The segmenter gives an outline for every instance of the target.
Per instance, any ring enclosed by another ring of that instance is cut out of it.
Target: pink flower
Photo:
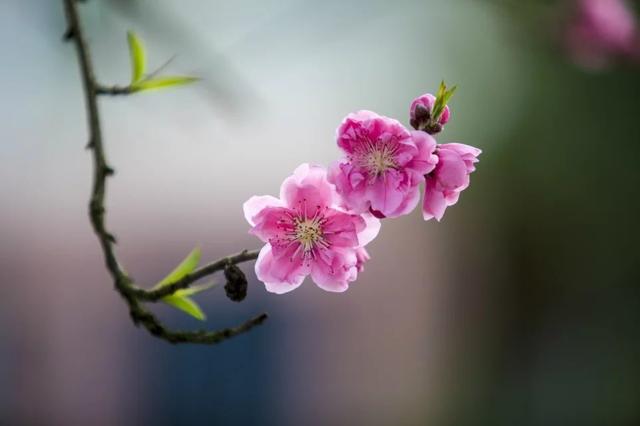
[[[597,69],[605,66],[614,59],[622,57],[632,58],[638,55],[638,39],[636,19],[632,11],[624,0],[577,0],[574,16],[567,26],[565,34],[565,43],[573,57],[578,63],[589,68]]]
[[[413,100],[410,106],[410,123],[415,130],[425,130],[429,127],[434,127],[429,133],[433,134],[439,132],[450,119],[450,110],[448,106],[445,106],[437,122],[435,123],[431,123],[431,115],[436,98],[433,94],[427,93]]]
[[[348,283],[355,280],[368,256],[362,247],[376,237],[381,222],[369,214],[360,215],[347,212],[339,206],[340,199],[333,186],[327,181],[325,168],[302,164],[282,183],[279,199],[271,196],[253,196],[243,206],[245,216],[252,228],[250,232],[266,243],[260,252],[255,267],[257,278],[264,282],[268,291],[280,294],[288,292],[300,286],[308,274],[321,289],[340,293],[348,288]]]
[[[397,217],[408,213],[415,208],[419,200],[418,186],[424,179],[424,175],[434,169],[436,158],[432,155],[435,148],[435,140],[428,134],[414,141],[410,133],[396,120],[368,111],[360,111],[348,115],[340,126],[337,133],[337,143],[346,155],[345,159],[332,165],[329,169],[328,176],[329,181],[335,184],[338,192],[344,199],[344,204],[351,210],[357,213],[371,211],[378,217]]]
[[[476,170],[474,165],[478,160],[481,150],[471,146],[457,143],[439,144],[436,153],[439,159],[434,171],[426,176],[425,194],[423,208],[423,216],[426,221],[434,217],[440,222],[447,207],[455,204],[458,200],[460,194],[470,183],[469,174]]]

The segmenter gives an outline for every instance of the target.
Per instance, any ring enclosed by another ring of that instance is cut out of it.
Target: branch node
[[[69,26],[63,35],[63,41],[68,42],[72,40],[75,37],[76,33],[75,29],[71,26]]]
[[[92,216],[96,216],[104,214],[105,210],[105,208],[101,205],[100,201],[94,198],[93,197],[90,203],[90,212]]]

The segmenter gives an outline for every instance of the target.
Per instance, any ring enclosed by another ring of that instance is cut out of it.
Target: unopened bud
[[[432,94],[428,93],[417,98],[411,103],[410,110],[410,123],[413,128],[417,130],[421,130],[433,134],[440,132],[449,120],[450,116],[450,111],[448,106],[444,106],[439,117],[434,117],[432,113],[437,98]]]
[[[247,294],[247,289],[248,285],[246,277],[242,270],[236,264],[228,264],[224,270],[224,274],[227,281],[224,288],[227,296],[230,300],[237,302],[244,300]]]

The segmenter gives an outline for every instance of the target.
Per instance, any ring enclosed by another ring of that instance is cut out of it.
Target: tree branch
[[[77,0],[63,0],[68,26],[63,39],[74,42],[79,62],[85,97],[89,134],[88,148],[93,152],[93,183],[89,207],[89,214],[92,226],[102,249],[106,267],[112,278],[116,289],[129,306],[130,316],[136,325],[141,325],[153,335],[172,343],[193,343],[214,344],[247,331],[263,322],[268,317],[264,313],[236,327],[213,331],[175,331],[167,328],[149,311],[142,306],[142,301],[157,301],[176,292],[180,289],[186,288],[195,281],[222,269],[227,265],[240,263],[258,258],[256,251],[246,251],[223,258],[204,266],[175,282],[156,290],[145,290],[136,286],[120,265],[117,259],[114,249],[116,241],[105,225],[106,210],[104,203],[105,199],[107,178],[114,174],[114,169],[108,165],[104,150],[97,97],[101,95],[124,95],[132,93],[130,87],[106,86],[97,83],[88,46],[80,20],[77,8]]]
[[[134,93],[133,89],[130,85],[126,86],[105,86],[96,84],[96,93],[99,95],[109,95],[113,96],[122,95],[128,95]]]

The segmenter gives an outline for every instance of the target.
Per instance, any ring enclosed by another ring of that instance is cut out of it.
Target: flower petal
[[[411,133],[413,141],[418,149],[418,155],[406,166],[423,175],[427,174],[433,170],[438,162],[438,157],[434,154],[436,147],[436,141],[432,136],[425,132],[421,131],[412,131]]]
[[[441,149],[438,151],[439,161],[436,170],[437,181],[444,189],[451,190],[455,190],[468,185],[469,180],[467,168],[465,162],[461,156],[457,151],[449,149]]]
[[[396,170],[389,170],[384,175],[379,177],[371,184],[367,188],[367,198],[370,200],[372,209],[382,212],[385,216],[392,217],[392,213],[399,207],[403,200],[405,194],[401,187],[402,177]]]
[[[370,213],[366,212],[361,215],[365,222],[365,226],[362,230],[358,232],[358,238],[359,246],[363,247],[372,241],[378,234],[380,230],[381,226],[381,221]]]
[[[282,294],[293,290],[301,285],[305,277],[309,273],[308,268],[299,262],[293,261],[286,256],[282,256],[277,258],[273,256],[271,247],[268,243],[261,250],[255,265],[255,270],[257,278],[265,284],[267,291],[278,294]]]
[[[294,230],[294,225],[291,220],[292,214],[292,210],[284,207],[268,207],[261,210],[257,215],[252,218],[256,225],[248,232],[254,235],[261,239],[263,242],[267,242],[273,245],[280,245],[286,238],[286,234]]]
[[[292,175],[285,179],[280,190],[280,198],[287,207],[297,210],[310,216],[314,214],[315,210],[319,208],[329,207],[334,204],[337,195],[333,186],[327,180],[327,171],[323,167],[311,165],[303,163],[296,169]]]
[[[398,217],[409,213],[415,209],[418,204],[420,200],[420,193],[419,186],[412,186],[409,191],[405,194],[402,202],[396,209],[396,210],[390,213],[388,217]]]
[[[349,283],[357,278],[357,258],[354,250],[345,250],[343,251],[334,250],[330,251],[325,251],[323,255],[317,257],[312,266],[311,272],[311,276],[316,285],[325,291],[336,292],[343,292],[348,289]]]
[[[332,247],[355,247],[359,246],[358,233],[366,227],[366,222],[360,215],[350,214],[334,210],[329,210],[325,216],[326,222],[322,227],[323,235]]]
[[[280,207],[284,204],[278,199],[272,196],[265,195],[263,196],[253,196],[243,204],[243,209],[245,218],[250,225],[254,226],[255,224],[254,217],[259,214],[262,209],[269,207]]]
[[[435,217],[437,221],[440,221],[443,216],[446,209],[447,205],[443,192],[438,190],[435,187],[436,184],[432,178],[428,178],[426,182],[423,206],[423,217],[425,221]]]

